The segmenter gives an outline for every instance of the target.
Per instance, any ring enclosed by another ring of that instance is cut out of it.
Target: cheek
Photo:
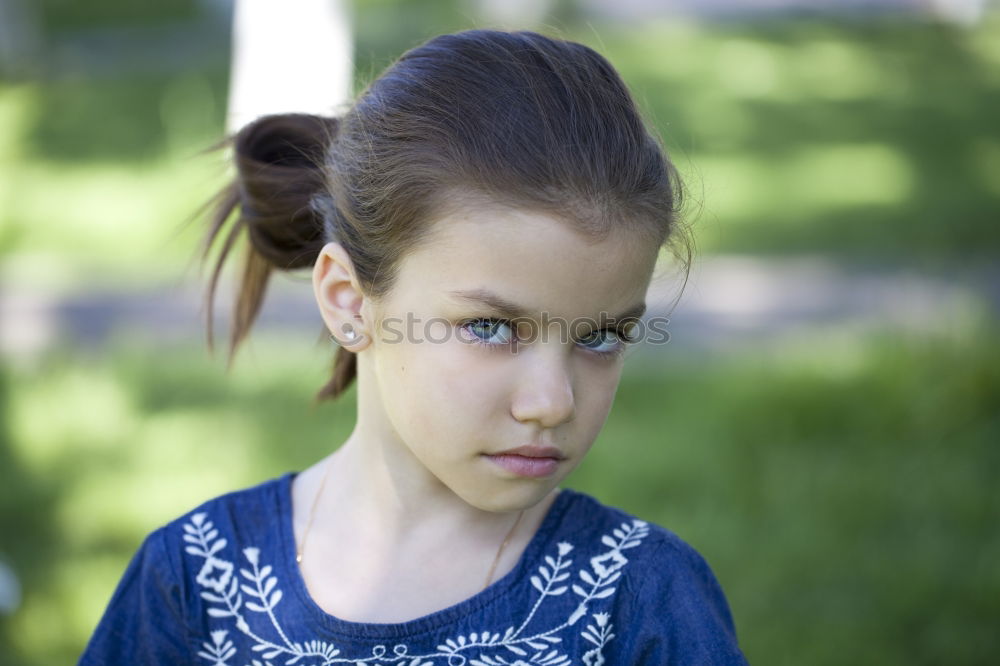
[[[444,412],[453,418],[459,418],[468,413],[488,411],[502,396],[502,385],[498,370],[501,366],[485,351],[456,340],[451,340],[445,343],[433,345],[423,351],[433,374],[426,390],[442,407]],[[465,410],[458,413],[457,409]]]
[[[447,432],[459,437],[461,433],[480,431],[503,397],[495,370],[491,373],[489,364],[482,350],[451,340],[446,342],[433,343],[425,342],[397,346],[381,363],[383,371],[382,383],[386,391],[386,399],[394,403],[387,408],[411,435],[420,438],[436,438]]]
[[[611,373],[607,372],[600,372],[590,373],[586,381],[588,387],[586,393],[578,399],[577,406],[581,414],[586,415],[589,430],[596,432],[600,430],[606,420],[614,401],[620,378],[620,371]]]
[[[376,358],[378,378],[382,408],[397,431],[404,439],[416,433],[425,431],[431,427],[432,413],[429,408],[433,402],[428,393],[428,387],[432,386],[435,374],[432,366],[420,352],[419,346],[408,343],[400,343],[392,345],[387,345],[378,350]]]

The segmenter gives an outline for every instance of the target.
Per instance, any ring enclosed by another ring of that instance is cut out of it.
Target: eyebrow
[[[452,291],[448,294],[463,300],[487,306],[497,311],[507,318],[512,319],[527,318],[531,316],[531,311],[527,308],[512,302],[486,289],[460,290]],[[625,311],[614,317],[614,320],[638,319],[645,313],[647,306],[644,301],[629,308]]]

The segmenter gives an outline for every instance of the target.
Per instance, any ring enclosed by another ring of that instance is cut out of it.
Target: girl
[[[82,657],[81,664],[348,664],[391,665],[744,664],[724,595],[706,562],[673,533],[559,484],[583,459],[607,417],[660,248],[678,245],[679,180],[612,65],[589,47],[532,33],[473,30],[434,38],[406,53],[365,90],[341,119],[291,114],[263,117],[234,137],[239,180],[223,193],[204,251],[236,213],[208,289],[211,342],[211,299],[223,260],[243,227],[250,240],[229,350],[229,360],[258,312],[271,270],[311,267],[314,295],[324,323],[339,344],[329,382],[316,398],[336,398],[357,380],[357,422],[349,438],[311,468],[210,500],[149,535],[129,565]]]

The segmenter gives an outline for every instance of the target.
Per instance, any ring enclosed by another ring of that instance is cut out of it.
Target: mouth
[[[487,455],[494,456],[515,456],[527,458],[563,460],[567,457],[561,450],[553,446],[545,445],[526,445]]]
[[[492,463],[505,470],[519,476],[534,478],[541,478],[549,476],[556,472],[560,465],[565,459],[561,454],[557,457],[520,455],[506,452],[499,454],[485,456]]]

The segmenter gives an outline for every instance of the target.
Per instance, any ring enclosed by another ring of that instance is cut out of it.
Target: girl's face
[[[417,466],[477,509],[507,511],[530,506],[541,500],[582,461],[606,420],[620,379],[623,344],[631,330],[616,335],[612,319],[628,313],[640,315],[657,256],[657,247],[643,247],[630,237],[589,242],[560,221],[543,214],[494,207],[452,214],[437,222],[433,239],[403,259],[396,286],[378,308],[381,323],[367,349],[379,399],[373,413],[358,415],[379,421],[373,429],[396,441],[388,448]],[[553,446],[564,459],[528,475],[502,466],[487,456],[525,445]],[[490,298],[518,306],[522,320],[488,302]]]

